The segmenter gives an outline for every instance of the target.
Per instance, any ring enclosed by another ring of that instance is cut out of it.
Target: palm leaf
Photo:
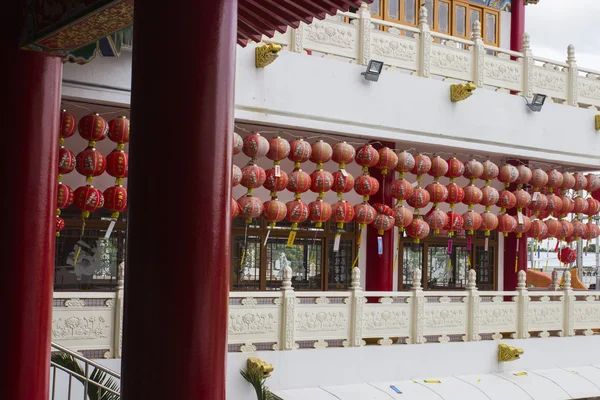
[[[266,377],[265,379],[264,374],[261,368],[255,365],[249,365],[247,368],[240,371],[241,374],[247,382],[248,382],[253,386],[257,396],[257,400],[275,400],[274,396],[265,385]]]
[[[120,400],[120,396],[114,394],[102,389],[98,384],[117,392],[119,392],[121,385],[105,372],[95,367],[89,377],[90,382],[88,382],[88,396],[90,400]],[[56,353],[51,355],[51,361],[60,366],[82,376],[86,376],[84,369],[81,366],[78,360],[69,354],[61,353]],[[85,385],[84,379],[74,376],[78,381]]]

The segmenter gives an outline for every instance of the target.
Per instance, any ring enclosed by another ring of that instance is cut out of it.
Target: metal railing
[[[50,400],[75,400],[79,399],[88,400],[115,400],[120,398],[120,392],[104,385],[105,379],[100,383],[93,380],[91,375],[103,374],[107,377],[114,378],[120,386],[121,376],[116,372],[82,356],[81,354],[77,353],[55,343],[51,343],[51,352],[65,354],[71,356],[77,363],[81,370],[77,372],[71,369],[51,361],[52,382]],[[61,371],[65,374],[66,385],[57,384],[57,371]],[[80,383],[74,386],[74,380]],[[90,396],[92,392],[96,395],[94,397]]]

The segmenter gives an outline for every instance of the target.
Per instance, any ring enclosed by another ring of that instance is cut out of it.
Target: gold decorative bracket
[[[498,348],[498,362],[507,362],[516,360],[520,358],[520,355],[524,354],[523,349],[510,346],[504,344],[500,344]]]
[[[270,377],[271,371],[272,373],[274,369],[273,365],[269,364],[266,362],[258,358],[249,358],[247,361],[247,365],[248,369],[255,368],[257,368],[261,370],[264,378]]]
[[[452,102],[457,102],[462,101],[466,99],[472,95],[472,93],[476,88],[475,84],[469,83],[465,83],[463,84],[452,84],[450,87],[450,96]]]
[[[595,118],[595,128],[596,130],[600,130],[600,115],[596,115]]]
[[[269,43],[261,46],[257,46],[255,50],[255,64],[256,68],[263,68],[272,63],[278,57],[278,53],[282,50],[282,46],[277,44]]]

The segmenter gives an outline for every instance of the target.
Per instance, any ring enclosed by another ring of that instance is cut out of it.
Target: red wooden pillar
[[[382,238],[383,250],[382,254],[378,254],[378,237],[377,230],[370,225],[367,230],[366,282],[366,290],[371,291],[393,291],[393,265],[395,244],[393,238],[393,230],[386,232]],[[381,174],[381,170],[377,168],[370,168],[369,172],[371,176],[377,179],[380,184],[380,189],[378,193],[370,198],[370,204],[381,203],[393,207],[393,199],[391,195],[390,189],[394,179],[394,172],[390,170],[385,177]],[[379,142],[372,144],[377,150],[385,146],[393,149],[395,144],[384,142]]]
[[[48,400],[49,394],[51,323],[54,263],[56,195],[58,156],[60,97],[62,62],[58,58],[19,49],[18,44],[20,13],[19,2],[12,1],[4,4],[0,16],[0,50],[2,57],[3,95],[5,99],[0,112],[2,131],[3,153],[0,159],[2,226],[3,235],[0,243],[2,287],[0,301],[3,305],[0,341],[3,345],[3,355],[0,364],[0,398],[15,400]]]
[[[512,0],[511,7],[511,43],[510,41],[511,50],[520,52],[522,45],[522,39],[525,32],[525,0]]]
[[[517,245],[517,238],[515,233],[509,233],[507,237],[504,237],[504,285],[503,290],[508,291],[515,290],[517,285],[518,271],[527,270],[528,253],[527,248],[528,233],[523,234],[521,238],[518,239],[518,248]],[[517,217],[517,210],[516,207],[508,210],[509,214]],[[518,185],[511,184],[509,188],[510,191],[515,191]],[[518,162],[511,162],[515,165],[518,165]],[[526,215],[527,209],[522,211]],[[521,162],[526,162],[528,161],[521,160]],[[518,256],[518,264],[517,261],[517,254]]]
[[[145,1],[137,2],[135,10],[131,117],[133,130],[130,146],[128,250],[127,254],[122,374],[123,399],[225,400],[229,276],[230,262],[230,213],[235,59],[237,22],[237,0],[216,0],[208,2],[173,0],[168,5]]]

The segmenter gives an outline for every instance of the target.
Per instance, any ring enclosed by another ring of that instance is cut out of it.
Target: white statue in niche
[[[110,257],[106,251],[106,246],[100,238],[92,247],[83,241],[78,241],[74,248],[68,256],[67,259],[67,264],[75,269],[73,272],[76,276],[76,280],[81,280],[83,276],[104,275],[112,275],[114,268],[110,263]],[[76,255],[79,248],[81,249],[76,264],[75,261]]]
[[[291,266],[291,262],[287,259],[285,252],[281,252],[278,259],[275,261],[274,270],[274,276],[277,277],[282,277],[282,270],[288,266]]]

